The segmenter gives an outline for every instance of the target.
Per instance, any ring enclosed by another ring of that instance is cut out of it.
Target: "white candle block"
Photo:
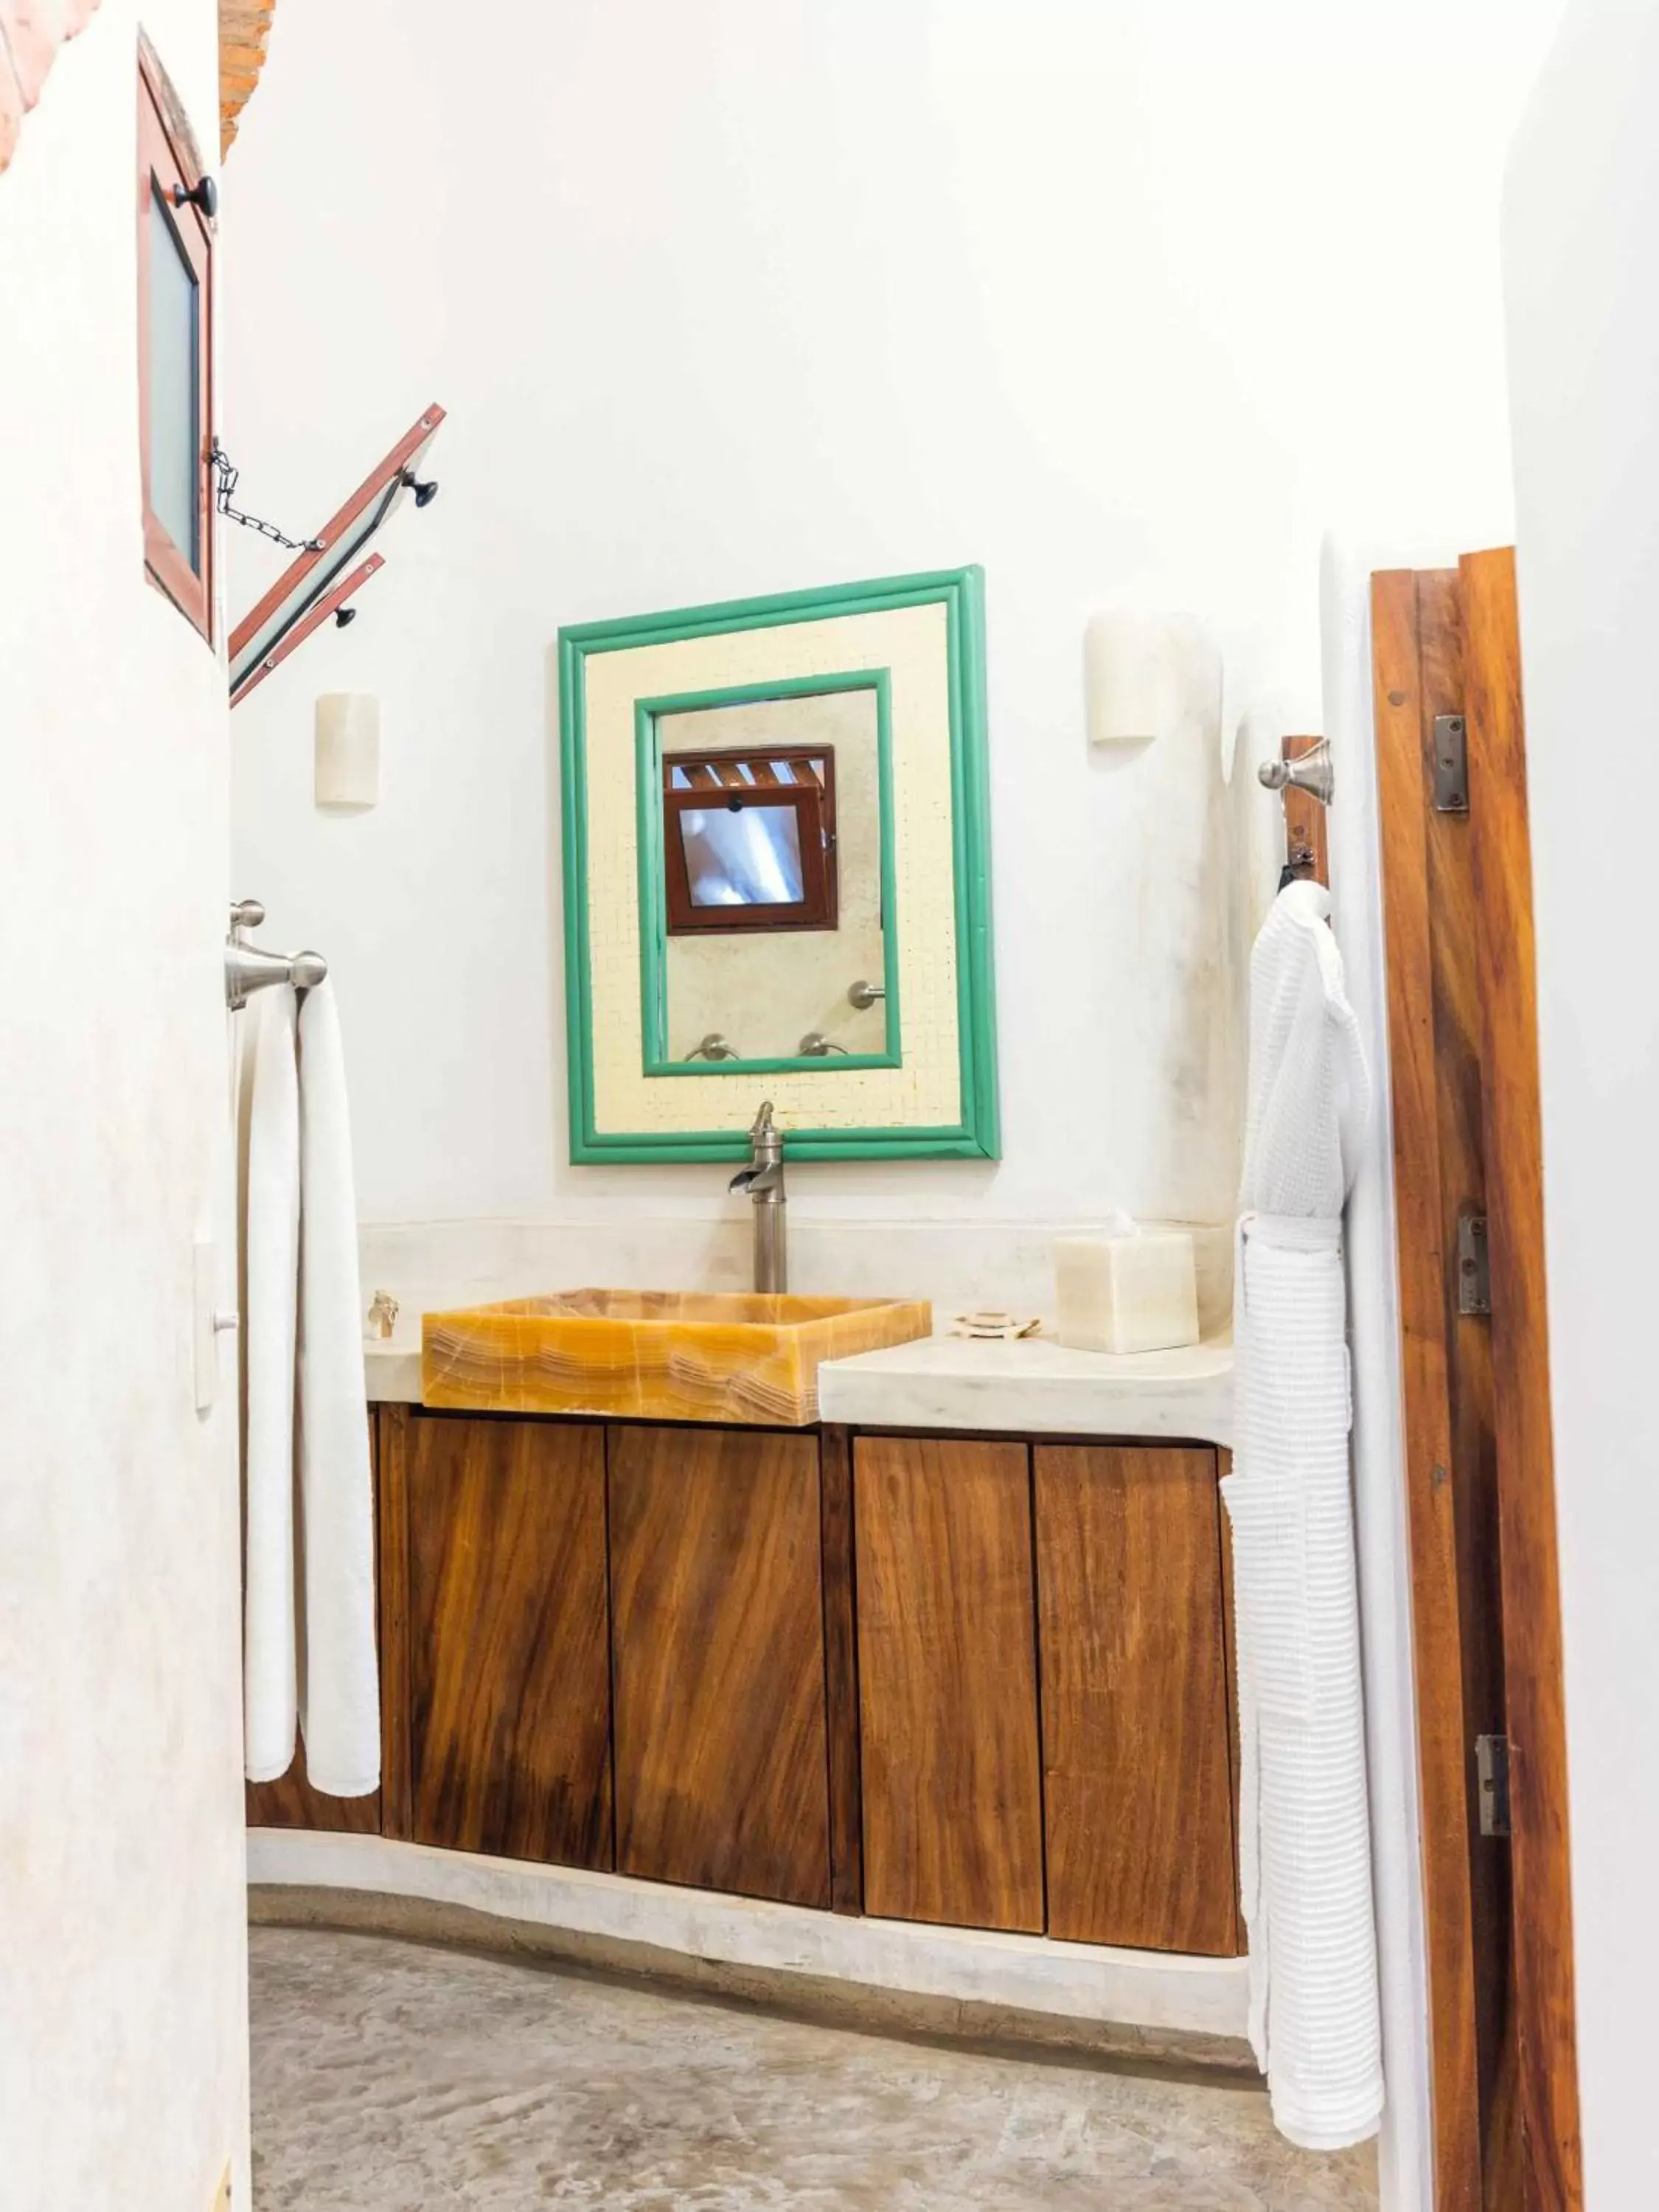
[[[1062,1346],[1119,1354],[1173,1348],[1200,1341],[1193,1238],[1189,1231],[1152,1231],[1126,1235],[1081,1235],[1055,1239],[1056,1339]]]

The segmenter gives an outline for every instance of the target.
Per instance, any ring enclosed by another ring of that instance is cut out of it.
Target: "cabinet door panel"
[[[1231,1954],[1238,1950],[1219,1504],[1215,1452],[1206,1448],[1038,1446],[1035,1463],[1049,1929],[1054,1936],[1194,1954]]]
[[[407,1450],[412,1830],[417,1841],[475,1851],[599,1869],[612,1864],[603,1431],[597,1425],[428,1416],[410,1422]]]
[[[636,1875],[820,1906],[830,1903],[818,1448],[816,1437],[742,1431],[614,1427],[609,1434],[618,1869]]]
[[[855,1444],[854,1492],[866,1908],[872,1915],[1040,1933],[1044,1917],[1029,1455],[1024,1444],[861,1437]]]

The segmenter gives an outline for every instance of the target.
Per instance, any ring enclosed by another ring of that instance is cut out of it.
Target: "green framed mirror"
[[[770,1096],[792,1158],[997,1157],[999,1145],[991,939],[981,573],[969,568],[565,628],[559,634],[564,908],[572,1159],[579,1163],[741,1159],[759,1098]]]

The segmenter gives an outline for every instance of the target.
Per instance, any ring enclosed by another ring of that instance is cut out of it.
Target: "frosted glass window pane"
[[[737,810],[686,810],[679,817],[692,904],[700,907],[799,903],[805,895],[796,809],[744,803]]]
[[[151,189],[149,250],[149,450],[150,507],[157,520],[196,573],[200,574],[198,488],[201,448],[199,376],[199,295],[196,278],[157,191]]]

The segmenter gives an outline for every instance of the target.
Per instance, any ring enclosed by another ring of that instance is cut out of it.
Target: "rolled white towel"
[[[327,1794],[344,1797],[371,1795],[380,1784],[380,1702],[376,1647],[373,1490],[363,1361],[356,1214],[343,1056],[334,990],[327,982],[307,993],[299,1018],[301,1143],[300,1456],[303,1546],[303,1658],[301,1682],[301,1721],[311,1784]]]
[[[245,1707],[246,1772],[252,1782],[272,1781],[288,1771],[295,1753],[298,1692],[295,1601],[295,1351],[300,1231],[300,1120],[295,1050],[295,1000],[292,989],[274,988],[256,1002],[246,1176],[246,1460]]]

